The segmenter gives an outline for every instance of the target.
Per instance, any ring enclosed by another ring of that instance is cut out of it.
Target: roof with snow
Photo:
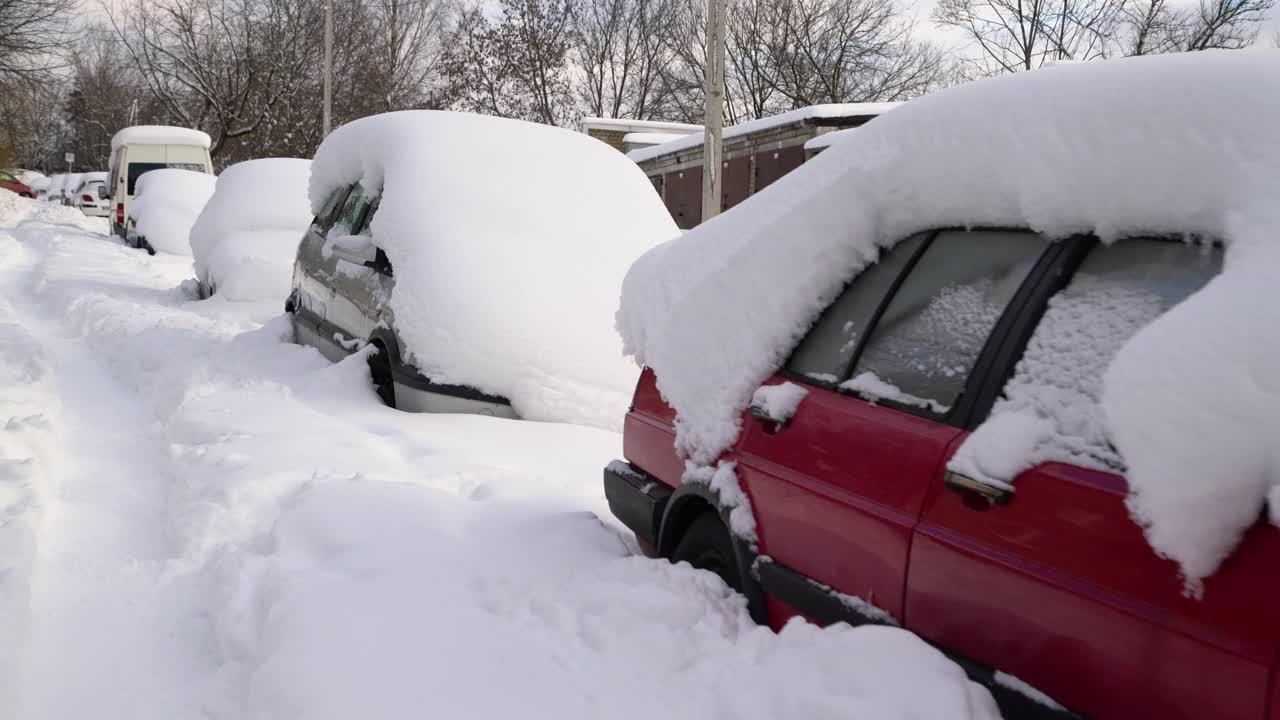
[[[627,132],[666,132],[676,134],[698,133],[704,129],[701,125],[675,122],[618,118],[584,117],[580,123],[580,128],[584,133],[593,129]]]
[[[182,127],[145,125],[147,126],[134,126],[122,129],[113,136],[111,146],[113,153],[121,146],[133,144],[154,144],[195,145],[208,149],[211,145],[211,139],[209,135],[201,131]]]
[[[659,133],[650,132],[632,132],[624,135],[623,142],[628,145],[643,145],[648,146],[657,145],[686,137],[687,134]]]
[[[903,104],[898,102],[848,103],[814,105],[742,123],[724,128],[722,138],[726,140],[795,123],[827,121],[848,118],[866,118],[879,116]],[[656,146],[638,149],[628,153],[628,157],[638,163],[671,153],[694,148],[703,143],[703,136],[699,134],[681,138]]]
[[[630,355],[656,371],[659,388],[678,413],[677,447],[699,464],[710,464],[739,437],[739,420],[754,391],[784,362],[795,342],[848,280],[877,259],[879,251],[916,232],[941,227],[1025,227],[1055,237],[1091,232],[1105,241],[1145,234],[1214,237],[1226,243],[1224,271],[1200,290],[1124,342],[1107,370],[1100,404],[1111,439],[1129,468],[1130,506],[1157,552],[1178,562],[1191,586],[1213,572],[1259,515],[1268,491],[1279,501],[1280,379],[1273,360],[1280,352],[1280,304],[1273,301],[1280,256],[1280,58],[1272,49],[1215,51],[1056,66],[963,85],[920,98],[865,126],[733,209],[646,254],[633,266],[624,283],[618,326]],[[725,318],[752,318],[751,333]]]

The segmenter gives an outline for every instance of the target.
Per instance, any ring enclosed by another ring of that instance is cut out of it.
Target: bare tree
[[[19,80],[44,80],[49,70],[61,66],[60,58],[75,34],[70,21],[79,6],[79,0],[0,0],[0,82],[7,85]]]
[[[1106,56],[1123,0],[940,0],[931,15],[936,25],[957,29],[967,37],[974,52],[969,68],[980,76],[1034,69],[1050,62],[1061,60],[1090,60]]]
[[[580,76],[575,93],[585,115],[650,119],[666,117],[670,109],[665,100],[663,69],[672,55],[665,42],[672,0],[582,0],[573,7],[572,19],[574,61]]]
[[[452,5],[436,0],[377,0],[366,5],[363,28],[368,36],[369,59],[356,67],[366,93],[377,100],[380,111],[435,105],[443,77],[442,63],[454,11]]]
[[[1165,0],[1128,0],[1123,10],[1117,37],[1119,52],[1126,55],[1139,55],[1212,49],[1239,49],[1254,45],[1266,15],[1275,6],[1275,0],[1202,0],[1194,7],[1173,7]]]
[[[570,75],[571,5],[563,0],[500,0],[499,15],[491,20],[479,7],[465,11],[444,63],[450,91],[460,109],[557,125],[569,124],[575,113]]]

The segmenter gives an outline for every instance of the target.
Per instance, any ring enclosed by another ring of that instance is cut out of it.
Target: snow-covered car
[[[107,197],[107,190],[106,185],[108,173],[104,172],[90,172],[82,175],[76,189],[70,193],[71,205],[81,210],[86,216],[97,217],[107,217],[110,213],[110,201]]]
[[[679,232],[642,172],[623,155],[587,135],[531,123],[458,113],[414,111],[363,118],[340,128],[323,141],[312,164],[310,199],[316,216],[299,247],[287,309],[292,313],[297,339],[337,361],[366,343],[374,346],[368,362],[378,394],[392,407],[434,412],[466,412],[617,427],[631,395],[637,370],[624,357],[612,321],[622,277],[636,257]]]
[[[902,625],[956,658],[1017,718],[1030,707],[1060,718],[1061,705],[1092,718],[1280,718],[1280,445],[1280,304],[1273,299],[1280,270],[1280,134],[1280,58],[1272,51],[1237,51],[1066,65],[984,81],[919,98],[847,136],[760,195],[639,259],[625,280],[618,323],[629,353],[646,366],[624,425],[625,460],[609,464],[603,484],[612,510],[651,553],[712,570],[745,595],[754,617],[778,629],[791,618]]]
[[[131,200],[125,235],[126,244],[146,250],[151,254],[158,252],[181,255],[191,255],[190,234],[193,225],[215,190],[216,177],[202,172],[181,169],[163,168],[149,171],[139,177]]]
[[[310,161],[290,158],[269,158],[243,162],[226,168],[217,179],[215,190],[191,229],[190,241],[201,298],[217,293],[237,301],[273,299],[277,301],[289,295],[291,274],[300,239],[313,218],[307,193]]]

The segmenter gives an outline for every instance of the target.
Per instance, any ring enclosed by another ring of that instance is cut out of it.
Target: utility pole
[[[323,88],[323,137],[327,137],[331,129],[332,76],[332,63],[333,31],[332,22],[333,0],[326,0],[324,34],[324,65]]]
[[[718,215],[721,209],[722,167],[722,134],[724,85],[726,0],[708,0],[708,14],[705,92],[706,103],[704,125],[704,156],[702,221],[705,222]]]

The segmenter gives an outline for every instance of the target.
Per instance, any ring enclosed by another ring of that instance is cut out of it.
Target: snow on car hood
[[[1127,462],[1131,507],[1156,551],[1178,561],[1191,586],[1213,572],[1258,515],[1268,488],[1280,481],[1280,381],[1272,359],[1280,353],[1280,306],[1267,291],[1280,277],[1280,202],[1280,55],[1273,50],[1213,52],[1059,66],[961,86],[912,101],[865,126],[750,201],[641,257],[626,277],[617,323],[628,353],[655,370],[661,392],[677,411],[677,447],[698,463],[710,463],[738,438],[740,416],[756,388],[784,362],[791,348],[848,279],[876,259],[877,252],[916,231],[945,226],[1026,226],[1055,237],[1090,231],[1107,240],[1140,233],[1187,233],[1224,239],[1227,246],[1224,271],[1212,283],[1128,340],[1107,372],[1102,404],[1114,442]]]
[[[162,168],[143,173],[137,180],[135,197],[128,209],[137,233],[159,252],[181,255],[191,255],[189,232],[215,188],[216,176],[184,169]]]
[[[313,162],[310,189],[312,208],[318,210],[334,189],[356,180],[382,200],[371,226],[374,243],[384,249],[394,268],[395,286],[390,303],[398,335],[413,364],[435,381],[467,385],[509,398],[522,418],[620,427],[638,372],[623,356],[612,318],[626,269],[644,252],[679,232],[644,174],[620,152],[583,134],[530,123],[459,113],[407,111],[360,119],[338,129],[323,142]]]

